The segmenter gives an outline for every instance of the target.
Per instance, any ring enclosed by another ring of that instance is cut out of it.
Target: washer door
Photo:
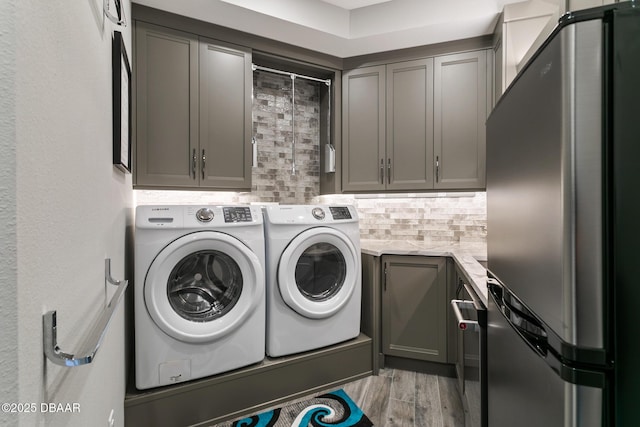
[[[243,323],[263,297],[264,291],[264,273],[258,257],[240,241],[224,233],[209,231],[188,234],[177,239],[165,247],[156,257],[149,268],[144,285],[145,304],[150,315],[158,327],[175,339],[190,343],[196,343],[212,341],[227,335]]]
[[[278,272],[278,286],[283,299],[288,306],[301,315],[313,319],[327,318],[339,311],[348,302],[357,285],[358,272],[360,268],[359,255],[350,239],[343,233],[337,230],[325,227],[319,227],[304,231],[293,239],[281,255]]]

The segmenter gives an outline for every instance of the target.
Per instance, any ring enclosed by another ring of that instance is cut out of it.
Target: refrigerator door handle
[[[488,287],[490,295],[503,315],[511,326],[537,353],[546,358],[549,348],[547,334],[542,324],[535,319],[513,296],[511,296],[510,292],[499,285],[489,283]]]

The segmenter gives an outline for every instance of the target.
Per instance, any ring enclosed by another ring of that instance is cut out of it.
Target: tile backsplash
[[[295,116],[296,174],[292,175],[292,144],[293,140],[291,95],[292,81],[289,77],[255,70],[252,113],[253,117],[253,129],[258,151],[257,165],[252,168],[252,192],[176,191],[136,190],[134,194],[136,204],[237,204],[260,203],[303,204],[353,204],[359,213],[362,239],[397,239],[423,241],[438,243],[465,242],[486,242],[486,197],[484,192],[460,193],[439,193],[395,195],[391,194],[365,196],[343,195],[319,196],[319,134],[320,108],[319,83],[295,79]]]
[[[486,242],[486,192],[472,192],[470,193],[440,193],[397,195],[388,194],[376,196],[332,195],[319,197],[319,202],[328,204],[339,203],[351,204],[356,207],[360,220],[360,233],[362,239],[396,239],[442,243],[482,243]]]
[[[486,243],[486,192],[473,192],[471,193],[435,193],[415,195],[370,195],[366,196],[344,195],[327,195],[316,197],[311,200],[299,203],[314,204],[349,204],[355,206],[359,214],[361,238],[381,240],[397,239],[448,244],[460,242],[465,243]],[[133,192],[137,197],[136,204],[214,204],[261,203],[248,193],[173,191],[138,191]],[[282,205],[291,202],[281,201]]]

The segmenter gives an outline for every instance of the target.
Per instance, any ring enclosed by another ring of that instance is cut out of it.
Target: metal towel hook
[[[57,344],[57,313],[55,310],[47,312],[43,316],[43,339],[44,353],[50,361],[58,365],[71,367],[92,363],[102,343],[113,315],[123,297],[129,281],[125,280],[120,281],[112,279],[110,268],[111,259],[105,259],[105,281],[118,287],[110,301],[103,310],[97,322],[84,342],[81,346],[80,350],[74,354],[63,352]]]
[[[107,282],[113,285],[117,286],[121,285],[122,281],[119,281],[112,278],[111,273],[111,259],[106,257],[105,262],[105,278]]]

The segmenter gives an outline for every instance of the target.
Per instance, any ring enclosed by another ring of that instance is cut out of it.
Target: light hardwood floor
[[[452,378],[395,369],[383,369],[378,376],[372,376],[347,384],[343,388],[377,427],[464,427],[464,411],[456,387],[456,380]]]

